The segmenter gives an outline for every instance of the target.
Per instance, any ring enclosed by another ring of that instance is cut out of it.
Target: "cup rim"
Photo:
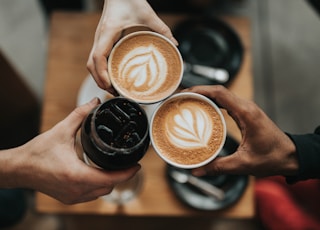
[[[147,34],[158,37],[164,40],[170,44],[171,46],[176,52],[179,58],[180,62],[180,72],[179,79],[176,83],[175,87],[171,89],[173,91],[169,93],[163,97],[158,99],[146,100],[141,100],[131,96],[124,92],[123,91],[114,80],[109,71],[109,78],[111,82],[112,85],[115,89],[121,96],[129,98],[141,104],[152,104],[160,102],[166,99],[172,95],[174,94],[174,93],[181,83],[183,76],[184,71],[183,64],[183,59],[181,54],[179,50],[173,42],[169,39],[163,35],[153,31],[137,31],[130,33],[123,37],[115,44],[110,53],[108,57],[108,70],[112,69],[111,68],[111,61],[115,52],[116,49],[126,40],[127,40],[132,37],[139,35],[143,35]]]
[[[146,121],[146,129],[144,134],[140,141],[134,146],[125,148],[123,147],[114,147],[102,141],[98,134],[94,132],[90,132],[90,136],[94,137],[92,139],[98,149],[102,152],[108,155],[110,151],[121,151],[123,155],[124,154],[126,154],[128,150],[129,152],[133,149],[139,148],[145,141],[146,137],[147,139],[149,135],[149,123],[147,115],[142,107],[136,102],[130,99],[119,96],[120,97],[115,97],[107,100],[96,107],[93,113],[93,117],[96,117],[97,112],[107,103],[110,103],[110,101],[115,100],[125,100],[133,104],[139,108],[139,112],[141,112]],[[95,119],[90,120],[90,128],[92,129],[96,129]],[[102,147],[107,149],[109,150],[105,150],[100,147]],[[96,142],[98,141],[99,143]]]
[[[151,118],[149,132],[150,130],[150,139],[152,146],[157,154],[161,158],[167,163],[175,167],[183,169],[191,169],[200,167],[206,165],[217,157],[222,149],[225,143],[227,134],[226,125],[225,119],[221,111],[217,105],[211,100],[207,97],[198,93],[190,92],[181,92],[173,95],[166,100],[161,102],[157,108],[155,110]],[[184,97],[186,96],[203,100],[208,103],[215,109],[219,116],[221,120],[223,127],[223,135],[222,140],[218,149],[210,157],[203,161],[195,164],[183,164],[175,162],[163,155],[159,149],[157,147],[153,138],[153,125],[154,119],[157,113],[162,106],[163,105],[176,98],[180,97]]]

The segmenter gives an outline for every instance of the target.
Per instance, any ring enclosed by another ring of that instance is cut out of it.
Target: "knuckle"
[[[87,108],[86,110],[85,106],[90,106],[86,104],[82,106],[80,106],[74,109],[74,113],[76,116],[77,117],[81,117],[81,118],[85,116],[87,113]],[[71,174],[70,176],[67,172],[66,174],[68,175],[65,175],[71,177]]]
[[[90,58],[87,62],[86,66],[89,71],[93,70],[94,69],[94,65],[91,59]]]
[[[218,98],[225,97],[226,93],[227,93],[227,89],[224,86],[220,85],[215,85],[211,87],[213,88],[209,90],[212,92],[208,92],[215,96],[215,98],[220,99]]]
[[[215,85],[213,86],[212,86],[214,90],[218,92],[222,92],[226,91],[226,88],[224,86],[220,85]]]
[[[214,174],[214,175],[218,174],[218,175],[223,173],[223,167],[220,166],[222,165],[216,164],[212,164],[207,167],[203,169],[207,172],[206,173],[210,175],[210,174]]]
[[[100,54],[94,51],[92,55],[92,59],[95,64],[99,59],[100,58]]]
[[[160,24],[159,31],[159,32],[168,36],[171,36],[171,32],[169,28],[169,27],[164,24],[162,24],[161,26]]]
[[[247,119],[258,119],[260,118],[262,114],[261,110],[257,107],[255,103],[251,101],[249,101],[244,105],[246,106],[242,106],[240,109],[241,114]]]

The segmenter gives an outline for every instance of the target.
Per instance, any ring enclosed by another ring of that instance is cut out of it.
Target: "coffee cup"
[[[183,75],[183,63],[181,55],[176,46],[167,38],[157,33],[150,31],[137,31],[127,35],[118,41],[110,53],[108,60],[108,69],[110,80],[114,88],[120,95],[133,100],[141,104],[151,104],[159,102],[167,98],[173,94],[179,86]]]
[[[190,169],[200,167],[210,162],[217,157],[224,145],[226,138],[226,124],[222,112],[215,103],[208,98],[199,94],[187,92],[182,92],[174,95],[162,102],[154,112],[150,124],[150,134],[151,142],[155,151],[163,160],[171,165],[179,168]]]

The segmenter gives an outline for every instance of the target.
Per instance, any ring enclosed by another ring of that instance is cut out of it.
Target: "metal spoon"
[[[217,81],[217,82],[222,84],[227,82],[229,79],[229,73],[224,69],[201,65],[184,62],[184,70],[188,72],[192,72],[208,79]]]
[[[196,187],[202,191],[206,194],[215,198],[218,200],[223,200],[225,196],[225,195],[224,191],[213,185],[205,181],[191,175],[176,170],[172,170],[170,173],[171,177],[175,180],[180,183],[189,183]]]

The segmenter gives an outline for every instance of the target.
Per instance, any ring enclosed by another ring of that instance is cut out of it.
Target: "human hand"
[[[228,156],[217,158],[207,165],[203,167],[193,170],[193,175],[200,176],[207,174],[250,174],[256,176],[285,175],[286,176],[298,174],[298,165],[295,146],[289,137],[274,124],[271,120],[256,104],[251,101],[245,100],[237,96],[222,86],[196,86],[186,90],[189,91],[199,93],[208,97],[215,101],[218,105],[227,110],[228,114],[235,120],[242,134],[242,139],[236,152]]]
[[[95,99],[88,103],[75,109],[72,113],[63,120],[57,124],[51,129],[38,136],[18,149],[19,154],[11,157],[19,159],[15,171],[15,182],[14,187],[22,187],[37,190],[55,198],[66,204],[71,204],[93,200],[103,195],[110,193],[115,185],[132,178],[141,166],[138,165],[126,170],[118,171],[107,171],[88,166],[78,158],[76,151],[76,144],[75,142],[76,134],[83,120],[86,116],[94,107],[98,105],[99,100]]]
[[[105,0],[102,14],[95,33],[93,46],[88,59],[87,68],[95,80],[99,87],[108,91],[113,94],[115,93],[111,85],[107,70],[107,59],[115,42],[119,39],[123,30],[133,26],[145,26],[156,32],[164,35],[177,45],[177,42],[174,38],[169,28],[156,14],[146,0]]]

